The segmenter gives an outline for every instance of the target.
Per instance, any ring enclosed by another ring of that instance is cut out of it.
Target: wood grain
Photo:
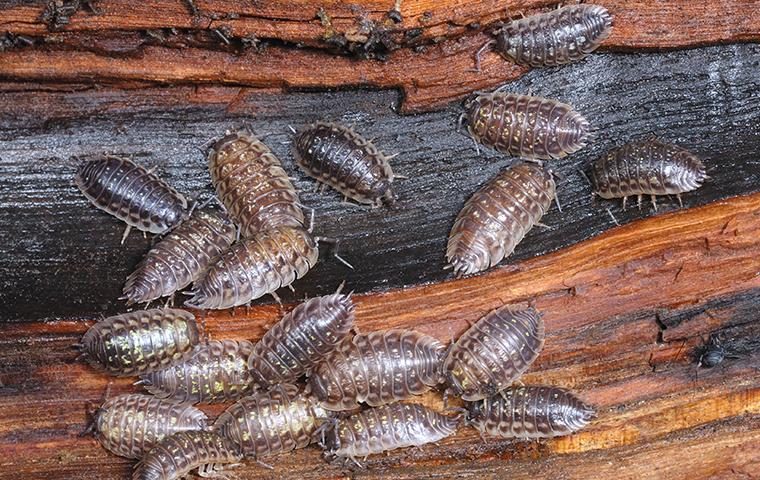
[[[437,445],[368,458],[365,470],[353,471],[323,462],[314,448],[276,457],[274,473],[250,464],[238,473],[246,478],[420,478],[504,478],[717,478],[754,472],[760,464],[756,446],[760,445],[760,327],[756,306],[760,298],[760,193],[638,221],[561,251],[519,263],[515,271],[495,270],[482,276],[379,294],[357,296],[357,327],[362,331],[393,327],[415,328],[444,340],[458,336],[470,322],[503,303],[531,302],[545,314],[547,334],[545,350],[523,381],[528,384],[549,383],[573,389],[599,409],[599,417],[588,429],[570,437],[529,444],[497,440],[483,442],[473,430],[465,429]],[[100,398],[109,379],[74,360],[77,353],[70,348],[91,322],[61,321],[6,325],[0,343],[0,382],[0,464],[7,478],[90,478],[95,471],[99,478],[125,478],[132,463],[107,454],[92,439],[75,436],[85,426],[84,403]],[[212,314],[205,319],[211,337],[257,339],[280,314],[276,307],[262,306],[243,311]],[[697,374],[695,354],[707,333],[719,333],[738,356]],[[137,390],[128,379],[116,379],[112,394]],[[430,393],[418,401],[440,409],[440,394]],[[214,416],[221,407],[205,409]]]
[[[474,90],[485,89],[516,79],[526,71],[492,53],[485,54],[482,73],[473,72],[473,54],[491,38],[484,26],[507,18],[507,12],[531,14],[557,4],[544,0],[465,2],[461,0],[402,2],[403,23],[397,25],[386,18],[394,2],[370,0],[347,4],[342,2],[299,0],[261,4],[244,2],[198,1],[199,14],[192,15],[185,3],[148,1],[136,4],[122,0],[103,0],[97,3],[98,15],[80,10],[60,32],[50,33],[40,19],[45,3],[0,5],[0,31],[9,31],[8,50],[0,53],[0,77],[20,81],[98,82],[123,86],[136,81],[165,84],[188,83],[234,84],[262,88],[313,88],[361,86],[401,89],[403,100],[400,111],[410,112],[440,108]],[[733,0],[721,2],[694,2],[687,0],[648,1],[601,0],[615,18],[615,28],[602,49],[625,50],[693,47],[728,42],[757,41],[760,37],[760,14],[753,0]],[[334,56],[325,48],[351,55],[384,59],[358,61],[348,56]],[[265,51],[245,47],[262,41],[272,44]],[[327,23],[316,16],[321,10],[331,19]],[[212,30],[221,28],[225,35],[224,41]]]

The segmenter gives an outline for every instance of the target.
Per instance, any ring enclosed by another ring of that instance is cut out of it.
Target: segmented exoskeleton
[[[198,468],[198,474],[203,477],[217,476],[227,463],[227,468],[237,465],[243,458],[239,448],[232,441],[213,432],[205,431],[188,431],[174,434],[166,437],[147,453],[136,466],[132,476],[132,480],[173,480],[183,478],[194,469]]]
[[[92,204],[126,222],[128,226],[122,239],[122,244],[132,226],[140,230],[158,234],[166,232],[181,222],[188,204],[185,198],[156,175],[130,160],[110,156],[84,162],[78,169],[75,178],[75,183]]]
[[[348,410],[358,407],[358,402],[365,402],[371,406],[380,406],[423,393],[442,382],[441,365],[446,347],[433,337],[409,330],[390,330],[355,335],[351,341],[347,341],[325,359],[309,377],[311,391],[324,407],[330,410]]]
[[[172,367],[141,376],[141,382],[149,392],[160,398],[170,397],[176,400],[194,403],[214,403],[235,400],[251,392],[253,388],[253,381],[247,367],[247,360],[253,349],[253,344],[248,341],[224,340],[220,341],[212,340],[206,344],[198,345],[192,357],[187,360]]]
[[[477,95],[465,103],[466,112],[464,116],[469,133],[475,141],[509,155],[534,160],[548,160],[554,158],[562,158],[583,148],[591,137],[591,128],[587,120],[569,105],[551,99],[501,92]]]
[[[446,255],[448,262],[458,276],[475,273],[490,268],[512,253],[517,245],[548,210],[555,195],[555,183],[550,172],[539,165],[527,163],[516,165],[502,172],[482,187],[467,201],[457,217],[449,237]]]
[[[344,340],[354,324],[354,306],[349,295],[336,294],[313,298],[299,305],[280,320],[255,344],[254,349],[248,360],[248,365],[255,381],[261,388],[268,388],[273,385],[292,382],[309,372]]]
[[[219,198],[225,207],[230,217],[240,228],[242,237],[251,237],[272,228],[288,227],[299,228],[303,227],[304,219],[297,193],[287,174],[282,168],[280,162],[266,145],[254,136],[244,131],[239,131],[228,134],[213,145],[208,156],[209,170]]]
[[[582,59],[597,48],[603,40],[609,36],[612,25],[612,17],[604,7],[591,4],[579,4],[567,6],[545,13],[511,21],[498,30],[496,41],[496,50],[517,63],[536,67],[553,66],[570,63]]]
[[[235,226],[221,213],[197,211],[154,246],[127,279],[123,291],[127,304],[148,302],[164,296],[172,295],[200,277],[216,257],[229,248],[235,240],[236,234]]]
[[[348,458],[356,462],[356,458],[404,447],[417,446],[438,441],[454,433],[460,422],[460,418],[443,415],[420,405],[400,403],[368,409],[345,418],[336,420],[326,429],[324,446],[328,457]]]
[[[512,387],[482,401],[469,403],[465,406],[468,411],[467,422],[482,433],[503,438],[535,439],[556,437],[571,434],[585,427],[596,415],[594,408],[586,404],[569,391],[557,387],[530,386],[526,387]]]
[[[108,400],[96,410],[94,417],[94,434],[103,447],[115,454],[129,458],[140,458],[165,437],[181,431],[196,430],[203,430],[207,428],[205,414],[191,405],[158,399],[148,395],[136,394],[125,394]]]
[[[597,194],[604,199],[623,198],[624,205],[628,195],[637,195],[640,208],[642,195],[649,194],[656,211],[656,195],[668,195],[675,194],[681,204],[681,193],[691,191],[701,186],[702,182],[708,178],[703,164],[694,154],[680,147],[655,140],[632,142],[612,150],[595,163],[592,174]]]
[[[193,284],[193,297],[186,301],[185,305],[198,308],[221,309],[247,304],[251,301],[267,294],[272,294],[277,299],[275,291],[282,287],[288,286],[306,274],[318,261],[318,247],[310,233],[300,228],[282,227],[265,231],[236,243],[216,260],[209,268],[204,276]]]
[[[152,309],[121,314],[101,320],[90,328],[83,337],[79,346],[90,364],[113,375],[122,376],[139,375],[174,365],[189,357],[199,341],[199,333],[195,318],[191,313],[176,309]]]
[[[391,185],[395,178],[387,157],[370,142],[359,135],[350,128],[334,123],[318,122],[309,126],[297,135],[294,144],[294,157],[304,171],[318,180],[331,186],[347,197],[361,203],[379,206],[383,203],[393,204],[395,200]]]
[[[321,407],[312,397],[298,392],[298,388],[293,385],[283,384],[275,387],[271,390],[243,398],[231,406],[216,419],[213,429],[239,445],[246,457],[257,458],[304,447],[315,440],[315,435],[320,427],[332,414]]]
[[[507,305],[491,312],[479,320],[462,335],[450,349],[444,363],[444,369],[446,376],[447,390],[467,401],[482,400],[510,386],[512,382],[519,378],[535,360],[543,347],[545,335],[544,326],[539,313],[534,308],[520,309]]]

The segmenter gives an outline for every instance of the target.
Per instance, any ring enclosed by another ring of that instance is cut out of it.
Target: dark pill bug
[[[309,232],[301,228],[283,227],[262,232],[250,238],[241,240],[217,258],[216,262],[211,265],[204,276],[193,284],[192,297],[184,303],[190,307],[210,309],[224,309],[246,304],[267,294],[274,296],[277,301],[276,290],[288,286],[306,274],[317,262],[319,253],[317,243]]]
[[[78,346],[91,365],[113,375],[120,376],[138,375],[175,365],[192,355],[193,349],[199,342],[199,333],[195,318],[190,312],[177,309],[152,309],[131,312],[106,318],[93,325],[85,334]]]
[[[528,386],[509,388],[485,400],[467,404],[467,424],[471,425],[483,434],[504,438],[515,438],[527,440],[549,438],[568,435],[580,430],[596,417],[595,409],[582,401],[571,392],[558,387]]]
[[[465,103],[466,112],[463,116],[470,134],[475,141],[508,155],[533,160],[546,160],[564,157],[583,148],[592,137],[590,123],[569,105],[550,99],[504,92],[476,95]]]
[[[649,195],[656,211],[656,195],[676,195],[681,204],[681,194],[699,188],[704,180],[708,179],[704,166],[700,159],[686,149],[656,140],[632,142],[612,150],[594,164],[592,175],[597,194],[603,199],[623,198],[623,207],[629,195],[637,195],[640,208],[643,194]]]
[[[140,458],[165,437],[181,431],[198,430],[205,430],[207,427],[205,414],[191,405],[164,400],[141,394],[125,394],[111,399],[103,403],[94,413],[94,434],[102,446],[114,454],[129,458]]]
[[[179,433],[166,437],[145,455],[135,467],[132,477],[133,480],[175,480],[185,477],[194,469],[198,468],[198,474],[203,477],[221,476],[221,471],[228,463],[227,468],[238,465],[243,458],[239,448],[232,441],[213,432],[205,431],[188,431]]]
[[[191,358],[170,368],[143,375],[140,382],[151,393],[160,398],[171,398],[177,401],[196,403],[216,403],[236,400],[250,393],[253,388],[253,382],[247,367],[247,360],[253,349],[253,344],[245,340],[211,340],[206,344],[198,345]]]
[[[304,219],[298,195],[287,174],[283,169],[279,160],[263,142],[245,131],[238,131],[228,134],[213,145],[208,156],[208,166],[215,189],[228,214],[235,224],[239,226],[243,237],[251,237],[269,229],[284,227],[299,228],[303,226]]]
[[[517,245],[549,209],[556,193],[556,186],[551,172],[536,164],[526,163],[516,165],[502,172],[482,187],[467,201],[457,217],[449,236],[446,254],[447,262],[458,276],[480,272],[497,264],[512,253]]]
[[[315,436],[322,425],[332,414],[324,409],[310,396],[300,393],[295,385],[278,385],[268,392],[263,392],[244,398],[227,408],[215,421],[212,429],[239,445],[245,457],[259,459],[264,456],[276,454],[304,447],[316,440]]]
[[[127,279],[123,289],[124,297],[128,304],[148,302],[164,296],[169,296],[186,287],[201,276],[217,256],[228,249],[236,239],[236,229],[224,213],[197,211],[154,246]]]
[[[356,409],[361,401],[371,406],[383,405],[424,393],[442,382],[441,365],[445,352],[445,346],[435,338],[410,330],[387,330],[355,335],[351,340],[345,342],[325,359],[309,377],[311,392],[325,408],[335,411]]]
[[[462,335],[450,348],[443,367],[446,375],[447,391],[467,401],[476,401],[491,396],[508,387],[524,373],[535,360],[543,347],[545,335],[544,325],[540,314],[533,308],[520,309],[507,305],[491,312],[479,320]]]
[[[349,459],[358,464],[355,457],[363,457],[399,448],[418,446],[439,441],[449,436],[455,432],[460,422],[460,417],[445,416],[418,404],[395,403],[390,405],[368,409],[345,418],[336,420],[327,428],[324,442],[325,454],[328,457]]]
[[[293,382],[303,375],[309,372],[329,354],[335,350],[346,337],[354,324],[354,305],[349,295],[343,295],[339,293],[313,298],[299,305],[287,314],[264,335],[256,344],[248,360],[248,366],[255,381],[261,388],[268,388],[274,385]]]
[[[346,196],[360,203],[379,206],[385,203],[391,205],[396,201],[391,187],[394,177],[388,158],[370,142],[349,128],[336,123],[318,122],[307,127],[296,136],[293,149],[296,161],[305,172],[319,181],[328,184]]]
[[[186,215],[187,201],[183,196],[154,174],[131,160],[109,156],[84,162],[76,172],[75,183],[92,204],[126,222],[128,226],[122,239],[123,244],[132,226],[151,233],[160,234],[166,232],[180,223]]]
[[[504,56],[520,64],[536,67],[556,66],[580,60],[598,48],[601,42],[609,36],[612,26],[612,17],[605,7],[591,4],[579,4],[567,6],[545,13],[511,21],[498,30],[496,38],[496,50]]]

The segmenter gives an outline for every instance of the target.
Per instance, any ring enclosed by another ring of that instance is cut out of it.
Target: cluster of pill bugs
[[[587,425],[595,411],[566,389],[543,386],[512,386],[537,357],[545,341],[542,317],[535,309],[504,306],[483,317],[448,347],[432,337],[407,329],[356,333],[352,298],[339,290],[334,294],[310,299],[284,316],[257,342],[203,339],[192,313],[170,308],[136,311],[101,320],[86,333],[79,346],[92,365],[115,376],[137,375],[149,394],[125,394],[106,401],[94,412],[91,429],[104,447],[116,454],[139,460],[133,479],[174,479],[197,469],[202,476],[219,475],[223,466],[250,459],[265,465],[262,458],[317,442],[329,457],[354,462],[373,453],[439,441],[465,423],[483,434],[504,438],[535,439],[570,434]],[[148,303],[190,287],[185,305],[201,309],[228,309],[271,294],[301,278],[317,263],[319,242],[339,242],[313,235],[297,192],[277,157],[249,131],[230,132],[209,148],[208,165],[221,211],[189,204],[185,197],[148,170],[127,159],[104,157],[85,162],[76,173],[76,184],[93,204],[125,221],[132,228],[163,235],[128,278],[122,292],[128,304]],[[570,106],[554,100],[497,91],[471,97],[462,118],[475,142],[526,160],[505,170],[478,190],[459,213],[450,234],[445,256],[457,276],[484,271],[505,259],[556,200],[555,173],[544,162],[574,154],[594,138],[590,123]],[[296,133],[292,156],[304,171],[359,204],[379,207],[395,203],[390,158],[350,128],[335,123],[317,122]],[[489,45],[518,63],[536,67],[565,64],[585,57],[609,34],[613,19],[603,7],[581,3],[503,25]],[[682,148],[653,140],[620,146],[596,162],[592,175],[597,194],[605,199],[631,196],[679,194],[698,188],[707,177],[700,159]],[[463,399],[465,407],[446,407],[443,414],[405,400],[433,389]],[[235,402],[210,425],[194,403]]]

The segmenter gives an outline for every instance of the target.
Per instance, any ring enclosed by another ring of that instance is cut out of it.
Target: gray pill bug
[[[147,391],[160,398],[171,398],[177,401],[196,403],[217,403],[235,400],[253,391],[253,381],[247,367],[247,360],[253,349],[253,344],[245,340],[212,340],[207,343],[197,346],[191,358],[172,367],[143,375],[138,383],[144,385]]]
[[[333,415],[324,409],[311,397],[300,392],[295,385],[284,384],[276,386],[269,391],[259,393],[243,398],[225,410],[215,421],[213,429],[239,446],[246,457],[256,459],[304,447],[318,439],[322,426]]]
[[[396,199],[391,187],[395,177],[389,162],[390,157],[386,157],[371,141],[367,140],[349,128],[336,123],[318,122],[307,127],[296,136],[293,149],[296,161],[305,172],[318,180],[331,186],[347,197],[359,203],[379,206],[383,204],[393,205]]]
[[[446,253],[447,262],[457,276],[467,275],[485,270],[497,264],[512,253],[516,247],[534,225],[539,224],[542,217],[549,209],[556,194],[556,187],[551,171],[533,163],[522,163],[514,166],[502,172],[483,186],[467,201],[457,217],[450,233]]]
[[[222,470],[240,465],[243,457],[238,446],[228,439],[214,432],[197,430],[181,432],[165,437],[142,458],[133,471],[132,480],[174,480],[186,477],[192,470],[197,469],[200,477],[223,477]]]
[[[280,320],[257,342],[248,360],[248,366],[255,381],[260,387],[266,389],[278,384],[295,382],[298,378],[308,373],[343,342],[354,325],[354,306],[350,295],[342,295],[339,288],[335,294],[313,298],[299,305]]]
[[[192,405],[159,399],[152,396],[140,394],[124,394],[106,401],[94,412],[92,428],[94,435],[101,445],[114,454],[129,458],[140,458],[165,437],[181,431],[203,430],[207,428],[206,415]]]
[[[199,342],[199,332],[195,317],[187,311],[176,309],[152,309],[131,312],[106,318],[93,325],[84,335],[80,344],[74,345],[82,351],[82,355],[94,367],[116,376],[140,375],[172,366],[190,357],[194,348]]]
[[[595,162],[592,173],[596,194],[605,199],[623,198],[623,208],[628,196],[637,195],[640,208],[643,195],[649,195],[656,211],[656,195],[676,195],[682,206],[681,194],[699,188],[708,177],[704,166],[698,157],[684,148],[652,139],[652,140],[632,142],[612,150]]]
[[[450,348],[443,365],[446,377],[447,394],[452,393],[467,401],[482,400],[508,387],[524,373],[535,360],[543,347],[545,335],[544,324],[539,313],[533,308],[520,309],[509,304],[487,314],[468,329]]]
[[[127,279],[123,289],[124,298],[128,304],[149,302],[161,297],[171,295],[183,289],[199,278],[219,255],[228,249],[236,239],[236,229],[224,213],[200,210],[193,213],[191,217],[183,222],[156,244],[146,255]]]
[[[466,404],[468,424],[474,427],[483,434],[504,438],[514,438],[526,440],[550,438],[572,434],[580,430],[596,417],[595,409],[582,401],[570,391],[558,387],[536,386],[508,388],[491,397],[479,402],[470,402]]]
[[[454,434],[462,418],[443,415],[419,404],[395,403],[390,405],[367,409],[363,411],[344,418],[334,420],[326,430],[323,443],[326,458],[340,458],[352,461],[361,467],[356,458],[376,454],[395,449],[422,445],[439,441]]]
[[[187,201],[184,197],[153,173],[128,159],[108,156],[87,161],[80,165],[75,176],[75,184],[92,204],[126,222],[127,226],[121,242],[123,244],[132,226],[149,233],[162,234],[179,224],[186,216]]]
[[[583,148],[593,137],[593,130],[588,121],[570,105],[555,100],[539,97],[498,91],[491,93],[475,95],[465,102],[466,111],[461,117],[474,141],[506,154],[531,160],[546,160],[562,158]]]

